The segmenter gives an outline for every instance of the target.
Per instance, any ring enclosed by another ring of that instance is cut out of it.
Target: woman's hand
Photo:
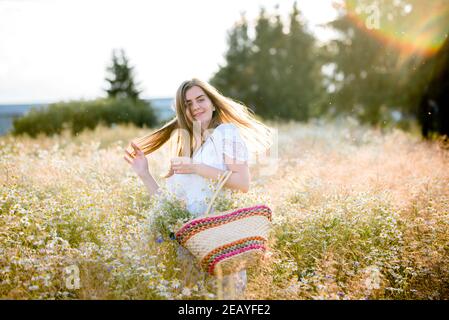
[[[147,175],[149,172],[148,166],[148,162],[143,152],[135,143],[131,142],[131,145],[134,149],[136,156],[134,157],[126,150],[125,149],[126,156],[125,154],[124,158],[127,162],[131,164],[132,167],[137,174],[137,175],[141,177]]]
[[[197,172],[197,169],[199,165],[200,164],[194,163],[190,157],[176,157],[171,159],[171,163],[170,172],[172,172],[176,174],[192,174]]]
[[[167,178],[171,177],[174,173],[173,169],[170,164],[169,172],[163,176],[163,178]]]

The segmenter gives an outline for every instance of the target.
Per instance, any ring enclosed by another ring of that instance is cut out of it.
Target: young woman
[[[125,151],[125,159],[132,167],[142,180],[150,195],[154,195],[160,191],[160,187],[149,171],[145,155],[152,153],[168,141],[174,141],[175,149],[175,157],[171,158],[169,171],[165,176],[167,189],[185,201],[187,209],[195,216],[201,215],[206,211],[208,204],[207,199],[211,199],[213,192],[209,187],[211,179],[216,179],[226,170],[231,170],[232,174],[227,181],[222,190],[226,188],[248,193],[251,181],[248,163],[250,154],[263,151],[269,148],[272,142],[272,130],[255,118],[251,110],[242,104],[223,95],[211,85],[196,78],[184,81],[177,90],[175,101],[176,111],[176,117],[154,132],[131,142]],[[246,286],[246,269],[237,273],[223,277],[223,290],[224,298],[230,298],[241,297]],[[197,269],[192,256],[181,246],[178,251],[180,259],[185,263],[187,282],[198,281],[206,275]]]

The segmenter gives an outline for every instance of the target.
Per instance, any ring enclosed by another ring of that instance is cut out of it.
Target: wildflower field
[[[351,121],[339,123],[312,122],[308,124],[288,123],[271,125],[279,129],[278,168],[274,175],[264,176],[256,164],[251,167],[252,179],[250,192],[220,200],[219,204],[226,208],[263,203],[273,209],[273,228],[270,240],[270,250],[261,264],[248,271],[247,299],[449,299],[449,148],[439,141],[423,142],[419,135],[395,129],[383,130],[370,129]],[[133,138],[146,134],[149,130],[126,126],[100,127],[72,137],[68,131],[58,136],[37,138],[2,136],[0,143],[0,299],[215,299],[215,293],[202,286],[183,286],[183,273],[175,258],[174,241],[155,241],[149,236],[148,219],[160,206],[150,199],[144,186],[123,157],[126,144]],[[148,156],[150,170],[161,185],[165,182],[159,177],[168,167],[168,150],[164,148]]]

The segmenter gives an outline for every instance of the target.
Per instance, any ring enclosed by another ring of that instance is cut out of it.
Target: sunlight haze
[[[195,76],[208,80],[223,61],[223,55],[226,49],[226,33],[240,17],[240,12],[245,12],[250,24],[257,16],[262,5],[271,13],[275,11],[274,6],[280,2],[279,11],[285,20],[295,1],[240,1],[236,0],[218,1],[197,0],[188,2],[172,0],[160,1],[100,0],[88,1],[18,0],[12,1],[0,0],[0,103],[49,102],[59,100],[104,97],[106,68],[111,60],[112,49],[123,47],[135,71],[136,80],[143,90],[142,97],[173,97],[178,85],[184,80]],[[298,6],[318,38],[324,39],[328,36],[324,29],[315,27],[320,23],[330,20],[335,14],[330,0],[320,1],[304,0],[298,2]]]

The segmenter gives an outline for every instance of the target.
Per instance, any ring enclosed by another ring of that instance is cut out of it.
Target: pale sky
[[[123,47],[135,71],[135,78],[140,84],[143,98],[173,97],[180,82],[193,77],[198,77],[207,81],[218,69],[226,49],[226,33],[240,17],[240,12],[244,11],[251,24],[257,16],[261,6],[273,13],[275,4],[279,3],[279,11],[285,20],[295,0],[163,0],[159,1],[143,0],[0,0],[0,104],[7,103],[49,102],[72,99],[90,99],[104,96],[106,68],[111,62],[112,49]],[[332,0],[298,0],[298,6],[319,38],[324,39],[330,34],[314,26],[334,18],[335,12],[331,5]]]

